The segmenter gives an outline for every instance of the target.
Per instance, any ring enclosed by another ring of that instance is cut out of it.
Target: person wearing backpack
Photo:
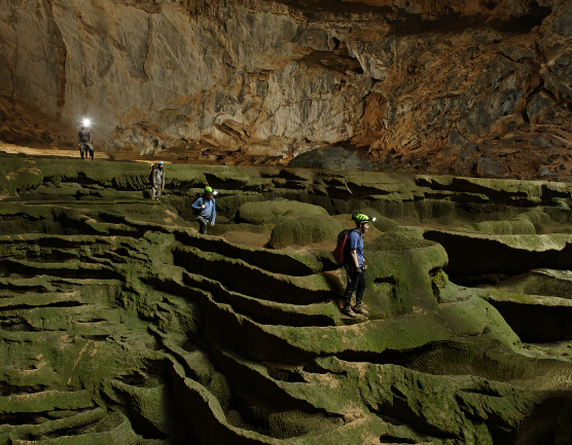
[[[84,159],[84,153],[87,157],[89,150],[89,154],[93,162],[94,159],[94,150],[90,131],[85,124],[83,125],[78,133],[78,142],[81,159]]]
[[[165,184],[165,175],[164,162],[159,160],[158,164],[152,167],[151,180],[153,185],[152,194],[152,199],[159,200],[161,195],[161,191],[164,190]]]
[[[346,315],[353,318],[358,314],[367,315],[368,311],[363,306],[362,300],[366,285],[365,271],[367,267],[365,263],[363,249],[363,237],[369,228],[369,222],[375,220],[375,218],[371,219],[365,214],[359,213],[352,217],[356,224],[356,228],[350,231],[347,237],[344,250],[344,266],[347,276],[347,285],[344,296],[344,305],[342,312]],[[354,291],[356,294],[356,303],[352,310],[351,303]]]
[[[193,212],[196,216],[196,221],[200,224],[199,232],[202,234],[207,234],[208,225],[214,226],[216,218],[216,203],[214,197],[214,192],[212,187],[206,186],[203,194],[200,195],[191,205]]]

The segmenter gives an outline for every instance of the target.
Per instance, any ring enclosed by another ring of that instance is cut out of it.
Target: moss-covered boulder
[[[424,239],[405,235],[400,233],[392,232],[383,235],[368,243],[364,249],[367,267],[366,276],[369,289],[384,300],[383,304],[388,314],[395,314],[406,313],[416,308],[436,308],[439,289],[439,276],[437,271],[441,270],[448,262],[447,254],[441,245]]]
[[[326,240],[335,238],[338,233],[345,229],[345,224],[328,217],[327,218],[316,216],[308,216],[298,218],[286,219],[277,224],[272,230],[270,241],[269,243],[272,248],[279,249],[289,246],[303,246],[314,243],[319,243]]]
[[[276,221],[280,217],[288,217],[309,216],[313,215],[320,216],[327,216],[328,212],[322,207],[306,203],[294,201],[282,200],[272,200],[274,201],[254,202],[249,202],[242,205],[237,212],[237,222],[244,222],[254,224],[262,224]]]

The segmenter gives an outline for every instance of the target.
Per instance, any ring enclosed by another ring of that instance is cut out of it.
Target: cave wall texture
[[[132,149],[140,153],[154,153],[169,147],[217,147],[232,151],[275,156],[284,162],[307,150],[340,144],[359,149],[373,161],[436,174],[474,174],[475,165],[464,167],[477,149],[508,161],[502,171],[516,178],[529,178],[516,152],[558,146],[568,148],[570,137],[572,5],[564,0],[447,1],[328,1],[287,2],[255,0],[115,1],[108,0],[68,1],[0,0],[0,95],[13,104],[25,105],[75,129],[83,116],[91,116],[98,146],[107,150]],[[452,158],[440,171],[435,158]],[[1,134],[6,142],[13,138],[9,129]],[[539,165],[529,166],[537,175]]]
[[[0,179],[0,445],[48,444],[83,445],[354,444],[409,443],[447,445],[570,444],[572,277],[571,190],[569,184],[439,176],[220,166],[169,165],[167,191],[161,202],[151,202],[144,179],[146,164],[1,156]],[[285,163],[307,151],[335,146],[349,148],[381,169],[472,176],[485,160],[503,162],[500,176],[538,177],[542,157],[563,167],[572,138],[572,4],[568,1],[299,1],[226,0],[142,1],[0,0],[0,140],[16,143],[26,131],[47,143],[71,144],[80,118],[90,116],[99,150],[153,155],[211,150],[215,159],[237,152]],[[338,309],[345,278],[329,256],[339,227],[351,225],[350,213],[360,209],[378,217],[367,241],[369,317],[349,321]],[[210,236],[199,236],[188,208],[193,195],[208,183],[219,190],[220,217]]]

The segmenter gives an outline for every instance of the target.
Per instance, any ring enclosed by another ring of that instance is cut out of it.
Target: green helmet
[[[357,223],[363,224],[367,223],[371,221],[375,221],[375,218],[370,218],[366,215],[361,213],[357,213],[353,218]]]
[[[206,186],[204,189],[204,193],[209,194],[213,193],[213,188],[209,186]]]

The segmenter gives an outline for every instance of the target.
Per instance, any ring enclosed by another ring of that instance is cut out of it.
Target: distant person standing
[[[89,150],[89,154],[92,160],[94,160],[94,151],[91,132],[88,127],[89,122],[86,121],[78,133],[78,141],[81,159],[84,159],[84,155],[87,156]]]
[[[199,232],[202,234],[207,234],[208,225],[214,226],[216,217],[216,203],[214,197],[215,192],[214,192],[212,187],[206,186],[203,193],[191,204],[192,211],[196,216],[196,221],[200,224]]]
[[[161,191],[164,190],[165,184],[165,175],[164,162],[160,160],[157,165],[153,166],[152,173],[152,185],[153,183],[152,199],[159,200],[161,195]]]

